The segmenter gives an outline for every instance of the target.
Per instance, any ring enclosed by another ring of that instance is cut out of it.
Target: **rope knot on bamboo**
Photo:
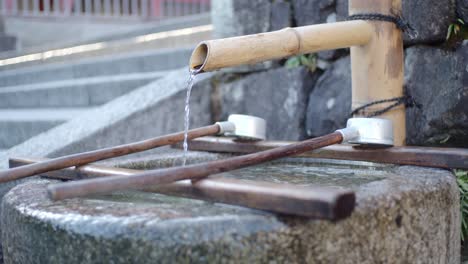
[[[350,117],[353,117],[355,115],[360,114],[366,117],[375,117],[383,114],[402,104],[407,108],[411,108],[415,107],[421,110],[422,105],[417,102],[414,98],[405,91],[405,95],[403,96],[380,100],[371,102],[364,105],[355,109],[350,113]],[[394,103],[382,109],[374,111],[363,111],[370,107],[376,105],[388,103],[392,103],[390,102],[394,102]]]
[[[365,20],[382,21],[387,22],[394,23],[398,29],[405,33],[412,39],[413,39],[417,38],[418,34],[418,33],[402,16],[398,15],[387,15],[376,13],[364,13],[362,14],[357,14],[348,16],[346,20]]]

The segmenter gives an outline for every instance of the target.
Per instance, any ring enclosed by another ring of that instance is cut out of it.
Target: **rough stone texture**
[[[286,262],[295,263],[459,263],[460,242],[459,238],[460,224],[458,188],[454,176],[448,171],[413,167],[361,166],[352,167],[342,164],[315,164],[302,158],[298,163],[291,161],[267,165],[261,169],[244,170],[223,175],[227,177],[236,177],[281,182],[287,181],[302,185],[313,184],[341,186],[355,189],[357,196],[357,208],[351,217],[337,223],[282,216],[245,208],[145,193],[118,193],[86,199],[73,199],[60,202],[52,202],[46,198],[45,186],[51,181],[33,180],[16,187],[5,196],[2,205],[1,227],[9,232],[2,232],[4,255],[7,263],[137,263],[172,262],[211,263],[229,262],[246,263]]]
[[[468,22],[468,0],[457,0],[456,6],[457,8],[457,17],[462,19],[463,21]]]
[[[221,84],[218,88],[221,107],[221,120],[226,119],[229,114],[248,114],[264,118],[267,122],[267,138],[281,140],[298,140],[305,137],[304,122],[304,118],[307,105],[308,95],[314,84],[316,76],[312,74],[306,69],[301,67],[293,69],[279,68],[260,73],[251,74],[244,78],[234,81]]]
[[[220,1],[212,1],[212,21],[215,29],[213,34],[217,38],[222,38],[252,34],[269,31],[270,27],[271,0],[248,0],[250,1],[242,0],[243,1],[235,0],[224,0]]]
[[[403,1],[403,16],[407,21],[418,33],[418,37],[412,40],[405,36],[405,42],[414,44],[442,42],[445,40],[447,32],[448,26],[456,20],[455,4],[455,0],[407,0]]]
[[[325,23],[330,15],[335,12],[335,0],[291,0],[294,12],[294,18],[296,22],[297,26],[302,26],[323,23]]]
[[[432,145],[468,147],[468,44],[464,45],[454,52],[447,51],[432,47],[420,46],[407,49],[405,65],[406,69],[406,84],[409,92],[422,107],[421,109],[413,108],[407,110],[407,143],[414,145]]]
[[[336,5],[337,21],[343,21],[347,18],[349,13],[348,8],[349,8],[348,5],[349,0],[336,0]]]
[[[66,119],[59,120],[52,118],[48,120],[18,120],[20,121],[12,120],[3,120],[0,117],[0,147],[7,149],[19,144],[32,137],[48,130],[54,127],[67,121]]]
[[[332,64],[330,68],[319,78],[309,97],[309,101],[307,110],[306,125],[307,135],[311,137],[324,135],[346,126],[346,121],[351,111],[351,73],[350,58],[346,57],[338,60]]]
[[[347,48],[345,49],[341,49],[322,51],[317,53],[318,58],[324,60],[329,61],[333,61],[345,56],[349,55],[349,49]]]
[[[290,3],[283,0],[279,0],[281,1],[275,1],[272,3],[271,10],[270,27],[270,31],[275,30],[279,30],[291,26],[291,17],[292,19],[291,5]]]
[[[192,48],[188,49],[177,49],[150,51],[127,53],[120,55],[103,56],[103,57],[85,59],[70,63],[70,62],[57,63],[27,67],[2,71],[0,73],[0,86],[13,86],[25,84],[30,84],[60,80],[66,80],[99,76],[113,75],[171,70],[180,67],[186,66],[192,52]]]
[[[84,107],[100,105],[129,92],[150,82],[160,78],[169,72],[151,72],[149,73],[140,73],[112,76],[103,76],[70,80],[63,80],[43,83],[6,87],[0,88],[0,108],[25,108],[48,107]]]
[[[55,126],[63,123],[85,113],[93,108],[48,108],[44,109],[38,108],[29,108],[25,109],[0,109],[0,148],[9,148],[22,142]]]
[[[15,36],[7,35],[3,33],[0,33],[0,52],[11,51],[17,50],[18,46],[18,41],[16,37]]]

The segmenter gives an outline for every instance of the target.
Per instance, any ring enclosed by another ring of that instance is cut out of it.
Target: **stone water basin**
[[[338,186],[355,190],[357,198],[357,207],[350,218],[335,223],[319,220],[281,215],[235,206],[142,192],[121,192],[108,195],[54,202],[47,198],[45,188],[52,180],[39,179],[31,180],[12,189],[3,199],[1,222],[5,263],[243,263],[271,262],[276,263],[459,263],[460,242],[459,237],[460,228],[457,184],[453,175],[448,171],[407,166],[388,166],[358,162],[341,162],[293,158],[214,176],[289,183],[304,185]],[[164,156],[117,162],[118,166],[137,168],[167,167],[180,162],[180,156]],[[198,153],[192,156],[191,162],[219,158],[218,154]]]

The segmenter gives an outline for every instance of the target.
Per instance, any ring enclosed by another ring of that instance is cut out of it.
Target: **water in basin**
[[[341,164],[332,162],[328,163],[316,163],[300,159],[300,162],[295,162],[293,158],[286,161],[278,161],[236,170],[230,172],[209,176],[212,177],[223,177],[241,179],[253,181],[261,181],[294,184],[304,186],[322,186],[346,188],[356,190],[361,186],[375,181],[379,181],[385,179],[392,167],[390,166],[361,166],[350,162]],[[177,207],[182,206],[192,203],[184,199],[156,194],[133,191],[127,191],[123,192],[116,192],[112,194],[93,196],[93,199],[99,199],[118,202],[155,203],[161,204],[167,203]]]

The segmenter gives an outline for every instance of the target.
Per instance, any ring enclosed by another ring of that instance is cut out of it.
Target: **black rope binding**
[[[372,112],[364,113],[365,117],[373,117],[381,115],[402,104],[403,104],[408,108],[414,107],[421,108],[422,106],[415,101],[414,98],[407,94],[406,89],[405,90],[405,95],[401,97],[398,97],[371,102],[355,109],[350,113],[350,117],[360,113],[367,108],[375,105],[387,103],[394,102],[394,103],[380,110],[377,110]],[[367,20],[382,21],[387,22],[394,23],[398,29],[405,33],[412,39],[416,38],[418,35],[417,31],[407,22],[399,15],[387,15],[376,13],[366,13],[362,14],[357,14],[349,16],[346,20]]]
[[[422,106],[421,104],[417,103],[413,97],[407,94],[403,96],[387,99],[380,100],[369,103],[355,109],[350,113],[350,117],[352,117],[357,114],[361,113],[362,111],[371,106],[385,103],[396,102],[380,110],[373,111],[373,112],[364,113],[362,114],[366,117],[373,117],[381,115],[402,104],[403,104],[408,108],[417,107],[419,110]]]
[[[382,21],[394,23],[397,27],[398,28],[405,33],[412,39],[416,38],[418,35],[417,31],[407,22],[400,16],[396,15],[387,15],[376,13],[365,13],[363,14],[358,14],[347,16],[349,17],[345,20],[367,20]]]

